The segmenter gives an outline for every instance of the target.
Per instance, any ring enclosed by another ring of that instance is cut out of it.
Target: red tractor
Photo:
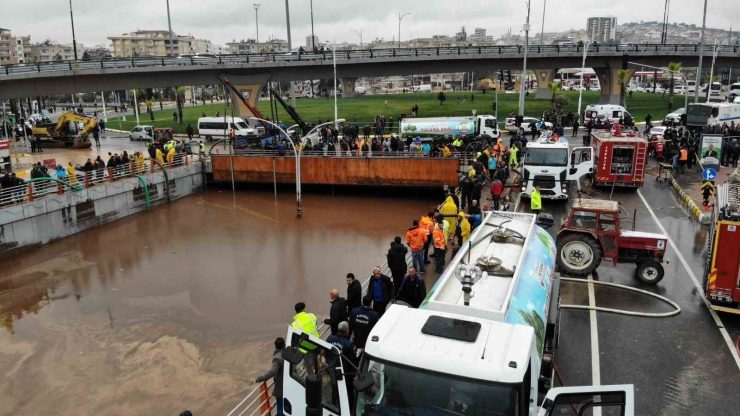
[[[603,259],[612,260],[615,266],[619,263],[637,263],[636,277],[645,283],[656,284],[665,276],[662,263],[665,252],[667,237],[661,234],[622,230],[620,224],[620,207],[616,201],[586,199],[578,198],[574,202],[569,215],[557,235],[557,265],[562,273],[581,276],[590,274],[598,267]]]

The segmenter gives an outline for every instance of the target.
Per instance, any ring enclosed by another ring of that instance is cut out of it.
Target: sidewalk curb
[[[697,220],[701,225],[707,225],[711,223],[711,219],[710,215],[705,214],[693,200],[690,195],[685,192],[678,183],[672,175],[670,177],[670,182],[674,190],[683,201],[683,203],[688,211],[691,213],[693,219]]]

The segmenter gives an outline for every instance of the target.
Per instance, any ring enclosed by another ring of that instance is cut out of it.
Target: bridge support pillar
[[[548,88],[549,83],[553,82],[556,69],[531,69],[535,74],[537,80],[538,86],[535,96],[536,99],[552,99],[553,94]]]
[[[341,81],[343,94],[342,97],[346,98],[355,97],[355,85],[358,78],[342,78]]]
[[[618,105],[620,102],[620,86],[617,74],[622,68],[622,61],[612,60],[606,62],[609,67],[593,68],[600,82],[601,92],[599,104],[614,104]],[[629,85],[629,79],[635,71],[634,69],[626,69],[629,75],[626,85]]]
[[[270,76],[267,74],[262,74],[251,76],[225,75],[220,76],[221,79],[227,78],[231,83],[242,95],[242,96],[253,108],[257,108],[262,90],[264,89]],[[236,116],[245,119],[255,115],[246,107],[238,96],[231,90],[227,88],[234,106]],[[269,118],[269,114],[265,117]]]

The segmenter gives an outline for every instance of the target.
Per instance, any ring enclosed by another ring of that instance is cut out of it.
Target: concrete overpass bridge
[[[210,85],[220,83],[223,76],[229,77],[238,89],[256,105],[258,95],[266,82],[333,78],[333,53],[323,52],[225,55],[210,57],[162,57],[116,58],[94,61],[70,61],[20,65],[0,66],[0,99],[17,98],[70,93],[188,85]],[[354,94],[354,84],[357,78],[366,77],[473,71],[490,71],[496,69],[521,69],[524,52],[524,45],[486,46],[357,50],[336,52],[337,75],[342,81],[345,97]],[[700,52],[711,58],[715,46],[707,45],[700,51],[700,45],[684,45],[630,44],[632,45],[589,45],[586,66],[594,68],[602,87],[600,103],[616,103],[619,99],[619,86],[615,76],[627,60],[663,67],[672,61],[681,62],[685,67],[697,66]],[[537,98],[549,98],[545,85],[552,80],[557,68],[581,67],[584,46],[532,45],[528,53],[528,68],[536,74],[539,85],[543,87],[537,93]],[[716,67],[740,66],[740,46],[719,46]],[[712,61],[705,59],[707,66]]]

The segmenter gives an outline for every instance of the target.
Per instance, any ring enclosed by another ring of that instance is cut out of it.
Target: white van
[[[360,86],[355,88],[355,94],[358,95],[366,95],[366,88]]]
[[[257,137],[256,131],[246,122],[242,119],[237,117],[226,116],[228,117],[205,117],[199,118],[197,127],[199,136],[209,142],[216,139],[229,138],[230,130],[234,130],[235,137]]]
[[[425,84],[421,85],[415,86],[413,88],[415,93],[418,92],[428,92],[426,93],[432,92],[432,88],[431,84]]]
[[[731,101],[735,99],[736,97],[740,97],[740,82],[736,83],[734,83],[729,86],[728,93],[729,96]]]
[[[686,86],[686,90],[688,94],[692,94],[695,93],[696,86],[696,82],[691,80],[687,80]]]
[[[602,105],[598,104],[591,104],[586,107],[584,118],[584,123],[588,123],[592,119],[595,121],[601,116],[615,123],[619,121],[620,118],[624,118],[631,117],[630,113],[622,106],[606,104]]]

